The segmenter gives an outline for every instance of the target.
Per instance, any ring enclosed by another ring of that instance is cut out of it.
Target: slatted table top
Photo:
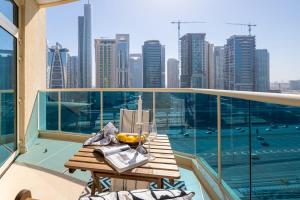
[[[150,143],[151,154],[156,158],[143,165],[128,171],[124,172],[120,174],[115,170],[107,164],[103,157],[97,153],[93,152],[96,146],[87,146],[83,147],[73,156],[65,163],[65,167],[73,170],[78,169],[83,170],[87,170],[104,174],[133,176],[138,177],[153,178],[157,178],[180,179],[180,173],[167,135],[158,135],[156,139]],[[148,147],[147,142],[144,147]]]

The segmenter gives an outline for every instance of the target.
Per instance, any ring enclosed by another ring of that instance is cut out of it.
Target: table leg
[[[163,184],[163,178],[159,178],[157,181],[157,188],[159,189],[163,189],[164,185]]]
[[[173,185],[174,185],[175,180],[173,179],[169,179],[170,184]]]
[[[96,176],[97,175],[93,172],[92,171],[93,183],[91,194],[94,195],[95,193],[96,188],[98,192],[101,193],[102,191],[102,186],[100,186],[99,182],[99,178],[100,177]]]

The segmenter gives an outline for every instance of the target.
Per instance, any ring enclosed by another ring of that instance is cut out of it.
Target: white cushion
[[[136,199],[147,200],[191,200],[194,195],[194,193],[192,192],[176,190],[154,190],[143,189],[139,190],[128,191],[112,192],[108,192],[96,194],[95,196],[83,197],[80,198],[80,200],[132,200]]]

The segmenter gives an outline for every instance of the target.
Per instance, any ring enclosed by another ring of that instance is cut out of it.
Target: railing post
[[[37,95],[37,103],[38,109],[37,107],[38,112],[37,110],[38,114],[38,117],[37,115],[38,120],[38,124],[37,127],[38,125],[38,130],[40,130],[40,92],[38,92]]]
[[[157,122],[156,121],[156,98],[155,95],[156,97],[154,90],[153,92],[153,123]]]
[[[0,92],[0,137],[2,134],[2,92]]]
[[[61,91],[59,91],[58,94],[58,131],[61,132]]]
[[[221,140],[221,97],[219,94],[217,97],[217,121],[218,137],[218,184],[222,185],[221,184],[222,182],[222,157]]]
[[[103,91],[101,91],[100,94],[100,127],[102,130],[103,126]]]

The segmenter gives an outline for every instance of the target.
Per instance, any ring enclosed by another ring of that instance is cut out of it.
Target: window
[[[16,150],[16,81],[16,39],[10,34],[0,27],[0,82],[0,137],[3,138],[0,142],[0,167],[6,159]]]
[[[16,26],[18,27],[18,8],[16,4],[15,4],[13,0],[0,0],[0,13],[6,17],[8,19]]]

